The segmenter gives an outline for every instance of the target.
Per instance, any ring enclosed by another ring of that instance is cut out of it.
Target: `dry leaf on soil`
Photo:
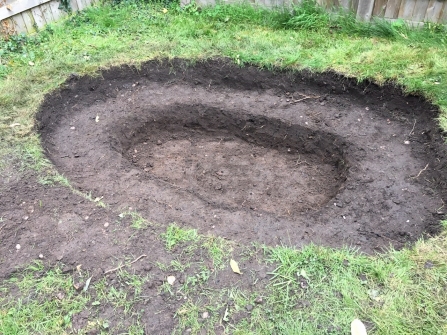
[[[242,274],[240,271],[238,264],[235,260],[231,259],[230,261],[230,265],[233,272],[235,273]]]

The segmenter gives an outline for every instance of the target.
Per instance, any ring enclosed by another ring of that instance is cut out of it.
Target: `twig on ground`
[[[414,131],[416,122],[416,118],[414,121],[413,127],[409,134],[410,137]]]
[[[424,171],[428,168],[429,164],[428,164],[424,167],[426,168],[424,168],[414,177],[411,178],[414,179],[415,179],[419,177],[423,171]]]
[[[292,95],[292,101],[289,103],[292,104],[297,103],[303,101],[307,99],[316,99],[320,97],[321,96],[309,96],[302,94],[298,94],[304,97],[300,99],[295,99]]]
[[[129,263],[125,264],[123,264],[115,268],[108,270],[104,272],[104,275],[111,273],[120,269],[126,266],[128,266],[136,262],[142,258],[147,257],[147,255],[146,254],[142,254],[134,260]]]

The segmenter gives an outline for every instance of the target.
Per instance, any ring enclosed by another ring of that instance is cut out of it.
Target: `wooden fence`
[[[447,23],[447,0],[315,0],[322,6],[329,9],[340,7],[355,12],[358,19],[368,21],[373,16],[382,17],[389,20],[402,19],[412,23],[424,22]],[[32,32],[42,27],[67,15],[67,13],[59,8],[59,0],[0,0],[0,35],[9,35],[22,32]],[[296,5],[302,0],[248,0],[253,4],[271,8]],[[73,11],[81,10],[100,0],[70,0],[71,7]],[[197,0],[196,3],[203,5],[212,5],[216,4],[216,0]],[[217,0],[221,3],[233,3],[241,0]],[[192,0],[180,0],[183,5],[187,4]]]
[[[64,11],[59,9],[60,3],[56,0],[0,0],[0,35],[9,35],[24,32],[32,32],[43,27],[47,24],[69,15]],[[96,0],[70,0],[72,11],[79,11],[94,3]]]
[[[339,6],[350,10],[356,13],[358,19],[369,21],[372,16],[385,18],[389,20],[402,19],[414,23],[426,22],[447,23],[447,0],[351,0],[316,0],[322,5],[326,7]]]
[[[352,11],[356,14],[358,19],[368,21],[370,20],[372,16],[381,17],[389,20],[402,19],[412,23],[428,22],[443,23],[447,23],[447,0],[316,0],[318,4],[328,9],[340,7]],[[271,8],[278,7],[298,5],[302,0],[248,0],[250,3]],[[216,2],[223,3],[233,3],[241,0],[194,0],[201,5],[215,5]],[[183,5],[189,4],[191,0],[181,0]]]

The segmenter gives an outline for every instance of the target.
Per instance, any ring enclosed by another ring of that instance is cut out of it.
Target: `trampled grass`
[[[250,6],[221,6],[200,9],[193,5],[181,10],[176,4],[166,8],[159,4],[125,2],[118,5],[107,4],[88,9],[48,28],[31,38],[21,37],[10,42],[0,42],[0,170],[7,171],[10,166],[41,171],[43,182],[48,181],[49,163],[45,160],[35,128],[34,115],[45,94],[61,85],[70,74],[97,74],[100,69],[125,63],[138,64],[148,59],[182,57],[194,61],[211,57],[228,57],[241,65],[248,63],[267,68],[309,69],[313,71],[336,71],[359,80],[368,79],[380,84],[390,81],[402,86],[407,91],[423,95],[441,108],[440,125],[447,130],[447,42],[445,27],[433,24],[417,30],[408,28],[401,22],[393,23],[360,24],[348,15],[329,15],[310,6],[294,12],[257,9]],[[437,237],[419,242],[415,247],[371,257],[360,255],[352,250],[340,250],[311,246],[298,250],[282,247],[258,249],[250,256],[275,267],[267,287],[254,287],[252,294],[233,287],[217,291],[205,290],[210,274],[200,270],[185,283],[184,292],[201,294],[201,299],[186,302],[177,312],[179,334],[184,329],[213,331],[213,322],[221,323],[228,332],[236,334],[347,334],[351,319],[358,317],[371,323],[371,334],[447,334],[447,292],[446,233]],[[70,316],[89,305],[110,304],[130,312],[133,301],[125,295],[131,291],[137,296],[144,280],[122,271],[118,276],[129,283],[130,290],[118,289],[112,292],[99,282],[96,286],[97,300],[85,295],[75,295],[70,277],[56,269],[44,270],[39,265],[1,285],[0,316],[0,334],[62,333],[70,327]],[[195,231],[171,225],[161,237],[169,251],[179,243],[192,250],[203,248],[206,252],[203,257],[213,264],[216,272],[228,269],[228,257],[240,258],[225,240],[201,236]],[[136,315],[128,332],[141,333],[141,319]],[[146,227],[145,219],[134,212],[133,224],[137,229]],[[251,305],[250,316],[233,323],[231,317],[248,309]],[[107,332],[108,322],[99,318],[95,327]],[[175,262],[162,266],[182,269],[187,263]],[[207,323],[200,319],[205,310],[211,315]],[[57,177],[50,181],[67,183],[66,179]],[[234,303],[228,308],[228,299]]]

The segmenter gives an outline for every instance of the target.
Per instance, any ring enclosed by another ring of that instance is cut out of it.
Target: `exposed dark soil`
[[[72,76],[60,90],[47,96],[37,116],[38,128],[47,156],[75,188],[101,198],[110,208],[103,209],[61,187],[46,187],[38,184],[34,175],[26,175],[17,180],[2,180],[0,209],[2,242],[0,246],[0,277],[5,278],[18,266],[42,254],[51,265],[59,261],[69,267],[82,263],[84,268],[100,272],[115,265],[117,258],[146,254],[151,255],[136,270],[144,274],[150,261],[169,258],[157,236],[171,222],[198,229],[200,233],[222,236],[242,245],[258,242],[270,245],[285,244],[299,247],[311,242],[332,247],[353,246],[368,254],[389,247],[400,248],[427,234],[436,234],[445,209],[447,164],[443,135],[436,123],[437,109],[418,96],[404,96],[399,88],[389,85],[381,87],[367,82],[360,84],[332,73],[323,74],[271,72],[251,67],[240,68],[225,60],[209,60],[190,66],[182,60],[148,62],[140,68],[125,66],[104,71],[97,78]],[[172,314],[178,304],[170,302],[166,313],[156,313],[166,299],[157,296],[146,308],[148,318],[155,314],[147,326],[148,333],[159,333],[173,327]],[[136,210],[150,221],[160,223],[161,227],[136,232],[128,226],[116,223],[118,214],[129,209]],[[153,278],[162,280],[167,275],[158,269],[152,269]],[[24,247],[18,252],[14,246],[19,243]],[[225,277],[218,285],[227,285]]]
[[[137,209],[151,221],[184,223],[200,230],[247,243],[255,241],[272,245],[283,243],[298,246],[311,242],[332,246],[353,245],[367,252],[392,244],[398,248],[426,233],[436,233],[445,185],[443,176],[444,158],[443,138],[436,128],[434,108],[417,97],[404,97],[398,89],[367,84],[356,86],[352,80],[340,78],[333,74],[316,75],[266,72],[252,68],[239,68],[224,61],[208,61],[189,68],[179,60],[170,62],[149,62],[140,69],[126,67],[104,71],[101,78],[72,78],[63,89],[47,98],[38,117],[43,144],[55,165],[77,188],[90,191],[108,203]]]

